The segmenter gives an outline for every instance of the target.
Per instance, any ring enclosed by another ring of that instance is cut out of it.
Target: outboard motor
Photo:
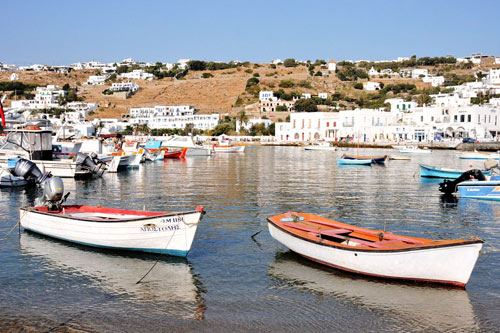
[[[22,177],[29,182],[34,182],[38,184],[44,183],[42,182],[51,176],[50,172],[42,173],[35,163],[32,162],[32,161],[21,158],[16,164],[13,172],[15,176]]]
[[[62,179],[58,177],[49,178],[42,184],[43,188],[43,195],[41,204],[47,207],[49,211],[62,211],[62,205],[67,198],[70,193],[69,192],[63,196],[64,192],[64,187]]]
[[[457,191],[457,185],[462,182],[465,181],[469,180],[474,179],[481,181],[487,180],[486,179],[483,173],[478,169],[472,169],[465,172],[458,178],[454,180],[446,180],[446,179],[441,183],[439,185],[439,190],[444,193],[448,195],[449,195]]]
[[[97,158],[97,154],[93,153],[91,153],[90,157],[87,155],[79,152],[75,154],[74,160],[77,164],[90,171],[98,177],[102,176],[106,170],[105,163],[101,161]]]

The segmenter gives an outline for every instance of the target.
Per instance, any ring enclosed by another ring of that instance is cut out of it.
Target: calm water
[[[140,284],[135,284],[159,258],[153,255],[95,250],[37,236],[17,229],[6,236],[18,220],[18,208],[32,203],[34,195],[21,190],[1,190],[0,195],[0,328],[22,328],[29,331],[69,330],[122,332],[127,331],[349,331],[498,331],[500,324],[500,252],[480,256],[466,290],[447,288],[432,285],[390,282],[347,274],[311,263],[290,252],[270,237],[267,231],[266,218],[290,210],[308,212],[360,226],[386,229],[392,232],[427,238],[454,238],[475,235],[500,249],[500,203],[465,200],[448,204],[441,200],[436,181],[420,181],[418,174],[418,162],[455,168],[480,167],[483,162],[459,160],[452,151],[435,151],[427,155],[413,155],[411,161],[389,161],[386,166],[360,167],[338,167],[333,152],[307,151],[297,147],[249,147],[244,154],[220,154],[212,158],[197,157],[146,164],[135,170],[129,170],[88,181],[64,180],[66,189],[72,192],[70,203],[104,205],[114,207],[163,211],[191,209],[202,204],[207,212],[199,227],[192,249],[187,259],[163,256],[155,268]],[[367,154],[392,153],[396,151],[366,150]],[[250,236],[263,229],[254,242]],[[487,244],[483,249],[492,250]]]

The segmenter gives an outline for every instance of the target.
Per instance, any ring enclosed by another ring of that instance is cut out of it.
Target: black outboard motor
[[[481,181],[487,180],[486,179],[483,173],[478,169],[472,169],[465,172],[458,178],[454,180],[445,180],[441,183],[439,185],[439,190],[444,193],[448,195],[449,195],[457,191],[457,185],[462,182],[465,181],[469,180],[474,179]]]
[[[105,163],[101,161],[97,158],[97,154],[93,153],[91,153],[90,157],[87,155],[79,152],[75,154],[74,161],[78,164],[82,166],[84,168],[90,171],[98,177],[102,176],[106,170]]]
[[[21,158],[16,164],[14,168],[13,174],[19,177],[23,177],[28,182],[40,184],[48,178],[52,177],[51,176],[50,172],[42,173],[35,163],[32,162],[32,161]]]

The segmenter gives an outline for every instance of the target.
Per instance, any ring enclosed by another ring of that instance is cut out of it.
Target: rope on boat
[[[146,273],[143,277],[136,282],[136,284],[139,284],[154,268],[157,265],[161,258],[163,254],[164,253],[160,253],[160,254],[158,257],[158,258],[152,266]],[[178,229],[174,229],[174,231],[171,236],[166,245],[164,248],[164,250],[166,250],[170,242],[175,234],[177,230]]]

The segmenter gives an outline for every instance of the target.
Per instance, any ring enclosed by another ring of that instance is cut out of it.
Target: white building
[[[427,76],[422,78],[422,81],[428,83],[432,83],[430,84],[434,87],[440,86],[444,83],[444,79],[445,80],[443,76]]]
[[[58,98],[59,96],[63,97],[66,95],[66,91],[62,90],[59,86],[52,85],[48,85],[45,87],[37,87],[35,96],[34,100],[36,105],[37,103],[37,108],[55,107],[59,107]]]
[[[335,72],[336,70],[337,63],[336,62],[334,59],[330,59],[328,63],[328,70],[331,72]]]
[[[183,70],[188,68],[188,63],[192,60],[190,59],[179,59],[178,62],[178,67]]]
[[[309,99],[313,96],[309,93],[302,93],[302,95],[301,95],[303,99]]]
[[[328,97],[328,93],[318,93],[318,97],[322,99],[327,99]]]
[[[278,58],[278,59],[273,60],[271,63],[271,64],[275,64],[276,65],[282,63],[282,60]]]
[[[412,111],[417,107],[417,103],[412,101],[405,101],[401,98],[393,98],[391,99],[387,99],[386,98],[385,103],[389,103],[391,106],[391,112],[408,112]]]
[[[121,83],[113,83],[111,87],[109,89],[112,91],[128,91],[133,93],[139,90],[140,86],[133,82],[123,82]]]
[[[98,76],[92,75],[91,77],[90,75],[86,83],[88,85],[104,85],[107,78],[106,76]]]
[[[413,69],[412,72],[411,77],[415,79],[417,79],[421,77],[425,77],[428,76],[428,69],[422,69],[416,68],[418,69]]]
[[[253,118],[248,120],[248,121],[243,123],[239,120],[236,121],[236,132],[238,133],[240,132],[240,128],[242,127],[248,131],[250,131],[253,126],[257,124],[261,124],[261,123],[265,125],[265,127],[269,127],[273,122],[272,120],[268,119],[257,118]]]
[[[153,80],[154,76],[153,74],[146,72],[145,71],[141,69],[133,70],[134,71],[127,73],[123,73],[119,75],[122,78],[132,79],[149,80]]]
[[[363,82],[363,89],[369,91],[373,91],[380,90],[381,88],[381,84],[378,82],[370,81],[366,81],[368,82]]]
[[[494,85],[500,85],[500,69],[490,69],[486,79],[487,84]]]
[[[17,81],[19,78],[18,74],[16,73],[12,73],[10,76],[10,81]]]
[[[375,76],[380,74],[379,72],[375,70],[373,66],[372,66],[368,72],[368,75],[371,76]]]
[[[259,94],[259,100],[262,101],[266,101],[275,100],[277,99],[274,95],[273,91],[260,91]]]
[[[149,128],[168,128],[172,129],[177,128],[185,128],[187,124],[193,124],[194,128],[203,130],[212,129],[219,123],[219,114],[195,114],[195,110],[192,106],[183,105],[181,106],[160,106],[136,108],[130,108],[130,124],[147,124]]]

